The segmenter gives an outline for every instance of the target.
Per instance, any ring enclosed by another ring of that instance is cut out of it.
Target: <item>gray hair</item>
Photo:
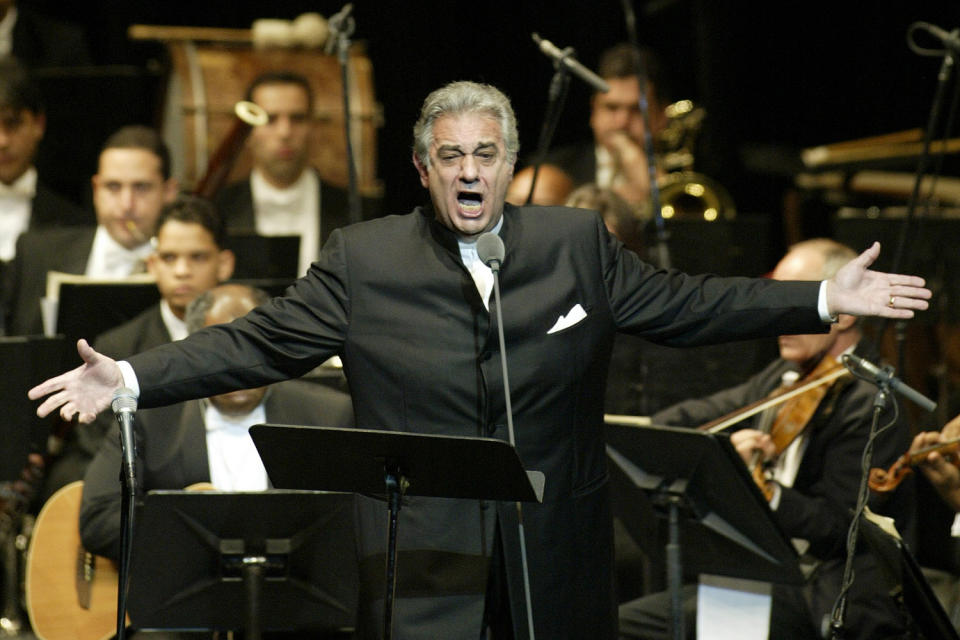
[[[222,285],[206,291],[189,303],[185,311],[184,320],[189,334],[193,334],[205,326],[207,314],[216,302],[218,291],[223,286],[234,288],[240,286],[248,289],[255,306],[260,306],[271,299],[269,294],[260,288],[250,287],[246,285],[231,284],[229,285]]]
[[[519,142],[516,117],[509,100],[501,91],[490,85],[466,81],[459,81],[450,83],[428,95],[423,104],[419,118],[414,126],[414,152],[419,162],[425,167],[429,167],[429,150],[433,142],[433,126],[436,120],[445,115],[469,113],[481,113],[489,116],[498,121],[508,156],[511,161],[515,161],[519,150]]]

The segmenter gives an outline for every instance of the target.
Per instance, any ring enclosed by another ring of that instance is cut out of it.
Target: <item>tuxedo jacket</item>
[[[94,343],[94,347],[98,352],[114,359],[119,360],[148,349],[171,341],[171,337],[162,317],[159,303],[150,307],[128,321],[97,336]]]
[[[86,227],[69,227],[29,230],[21,235],[17,241],[16,256],[10,267],[11,272],[9,293],[5,297],[8,301],[6,307],[8,315],[8,335],[37,335],[43,333],[39,300],[45,295],[47,271],[58,271],[77,274],[84,273],[93,244],[96,226]]]
[[[200,482],[210,482],[206,431],[201,401],[193,401],[156,409],[140,411],[134,416],[141,490],[145,492],[157,489],[182,489]],[[121,494],[117,471],[121,468],[122,452],[118,437],[107,437],[86,471],[80,517],[80,530],[85,549],[113,559],[119,558]],[[272,423],[340,427],[353,427],[353,417],[349,395],[325,386],[301,381],[289,381],[272,386],[265,399],[266,420]]]
[[[603,394],[614,332],[623,329],[675,346],[765,335],[826,331],[816,311],[819,284],[695,276],[654,269],[610,236],[596,212],[574,209],[506,206],[500,235],[507,250],[501,273],[502,306],[517,447],[525,468],[546,473],[544,503],[523,506],[536,634],[548,638],[614,637],[616,622],[611,570],[613,550],[603,438]],[[359,427],[507,439],[505,405],[495,314],[487,311],[461,258],[455,235],[436,221],[431,210],[417,209],[411,215],[386,217],[333,231],[319,261],[281,297],[229,325],[212,326],[186,339],[129,358],[141,384],[141,407],[155,406],[301,375],[336,353],[343,359]],[[408,497],[400,513],[398,599],[394,618],[399,638],[478,638],[484,612],[490,553],[497,535],[504,551],[505,590],[486,599],[491,608],[498,595],[509,596],[516,637],[527,637],[515,505],[482,501]],[[361,624],[371,638],[379,634],[386,521],[382,502],[360,513],[361,581]]]
[[[32,201],[28,230],[34,230],[64,226],[88,225],[93,222],[93,216],[49,188],[42,182],[38,181],[35,195]],[[16,282],[12,260],[8,262],[0,261],[0,312],[3,316],[0,320],[0,328],[6,333],[12,333],[7,324],[9,307],[12,303],[12,290]]]
[[[38,181],[35,195],[31,204],[31,215],[28,229],[37,229],[60,226],[88,226],[96,223],[95,216],[46,186],[42,181]]]
[[[833,385],[804,430],[807,443],[793,487],[783,487],[774,518],[788,537],[807,540],[810,544],[808,553],[820,563],[807,589],[807,600],[814,628],[819,628],[822,616],[830,613],[839,590],[846,553],[846,540],[851,510],[855,506],[861,477],[861,460],[870,430],[876,386],[860,379],[842,378]],[[874,559],[865,551],[857,554],[855,561],[856,579],[849,598],[846,620],[849,637],[865,639],[900,636],[905,632],[904,621],[895,603],[887,593],[887,586]],[[686,401],[650,416],[655,424],[696,427],[763,398],[780,386],[782,374],[793,366],[779,358],[745,383],[704,398]],[[871,467],[887,468],[910,448],[911,436],[902,405],[897,413],[889,407],[881,416],[880,425],[892,425],[878,436],[873,449]],[[904,540],[910,545],[915,538],[916,516],[913,482],[911,478],[890,495],[872,493],[869,505],[875,512],[894,518]],[[877,353],[862,340],[856,352],[869,360],[877,361]]]
[[[216,194],[215,201],[216,205],[229,230],[247,231],[256,230],[254,203],[249,178],[229,185]],[[322,246],[334,229],[350,224],[349,198],[348,191],[328,184],[318,177],[321,222],[320,229],[320,242]],[[378,201],[370,198],[361,198],[361,218],[367,219],[377,215],[379,207]]]

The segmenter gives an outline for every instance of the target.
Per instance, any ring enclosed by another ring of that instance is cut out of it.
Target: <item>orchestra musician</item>
[[[772,638],[820,638],[838,594],[846,557],[845,540],[861,477],[861,459],[870,429],[876,388],[866,381],[849,376],[836,378],[820,402],[805,410],[805,428],[783,451],[774,451],[778,420],[790,419],[779,408],[794,409],[794,405],[784,403],[737,425],[730,439],[748,465],[759,450],[767,460],[777,454],[769,475],[762,480],[777,522],[798,548],[802,564],[812,568],[812,576],[802,589],[774,584],[770,625]],[[851,351],[876,362],[876,354],[864,339],[854,317],[841,314],[827,334],[779,336],[780,358],[743,384],[703,398],[683,402],[651,415],[653,424],[696,427],[761,399],[779,387],[793,383],[813,366]],[[867,639],[901,636],[906,623],[886,588],[874,558],[862,549],[854,558],[856,578],[849,596],[844,637]],[[782,280],[829,278],[856,254],[850,249],[830,239],[811,239],[793,246],[773,270],[773,277]],[[621,605],[621,635],[631,638],[668,638],[666,595],[656,593]],[[873,459],[878,465],[888,464],[904,451],[910,439],[904,413],[887,406],[879,422],[887,427],[876,440]],[[915,514],[912,486],[909,482],[887,496],[874,495],[869,506],[877,512],[893,517],[905,540],[913,539]],[[696,592],[687,587],[688,600]],[[693,631],[693,620],[686,627]]]

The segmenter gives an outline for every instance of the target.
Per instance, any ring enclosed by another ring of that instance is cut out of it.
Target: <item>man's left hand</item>
[[[859,316],[869,315],[897,319],[911,319],[915,310],[925,310],[932,295],[931,291],[924,287],[925,281],[921,277],[871,271],[868,267],[879,257],[880,244],[876,241],[872,246],[840,269],[833,278],[828,280],[826,292],[828,309],[831,315],[842,313]]]

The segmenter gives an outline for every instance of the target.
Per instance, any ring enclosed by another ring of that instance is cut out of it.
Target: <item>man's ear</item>
[[[166,179],[163,185],[163,194],[165,203],[172,203],[176,198],[179,191],[179,183],[177,179],[173,177]]]
[[[155,278],[157,275],[155,271],[156,269],[156,263],[159,258],[156,252],[154,251],[147,256],[145,263],[146,271]]]
[[[418,172],[422,186],[425,188],[429,188],[429,184],[428,169],[420,161],[415,151],[412,155],[412,159],[415,166]]]
[[[227,281],[232,277],[235,267],[236,258],[234,252],[228,249],[220,251],[217,256],[218,263],[217,268],[217,273],[218,281],[222,283]]]

